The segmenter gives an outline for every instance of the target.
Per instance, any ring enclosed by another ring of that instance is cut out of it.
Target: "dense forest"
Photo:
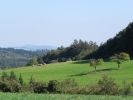
[[[124,29],[117,34],[115,34],[117,35],[113,38],[108,39],[105,43],[101,44],[99,48],[96,52],[94,52],[90,55],[89,55],[85,58],[92,58],[90,57],[101,58],[107,58],[114,54],[122,52],[126,52],[127,53],[132,57],[133,57],[133,22],[131,23]]]
[[[0,48],[0,68],[3,69],[13,67],[18,67],[26,65],[26,64],[29,60],[35,56],[38,56],[40,54],[45,55],[46,54],[48,50],[44,50],[30,51],[25,50],[21,49],[7,48]]]

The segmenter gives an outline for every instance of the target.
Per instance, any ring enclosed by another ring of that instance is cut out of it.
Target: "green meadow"
[[[23,93],[0,93],[0,100],[133,100],[133,97],[131,96],[110,96],[104,95],[106,96],[102,95],[76,95],[60,94],[39,94]]]
[[[131,61],[126,61],[121,64],[121,69],[118,70],[117,68],[117,64],[114,62],[103,62],[105,63],[101,66],[97,66],[97,71],[95,74],[94,69],[94,68],[89,65],[88,61],[74,61],[70,62],[54,63],[48,64],[44,66],[37,66],[31,67],[33,66],[25,67],[15,68],[3,70],[0,71],[0,75],[2,75],[3,72],[7,72],[9,75],[11,71],[14,71],[18,78],[21,72],[21,74],[25,83],[28,83],[30,79],[31,75],[32,76],[38,81],[43,81],[47,83],[51,80],[54,80],[63,81],[68,78],[75,79],[81,87],[86,85],[90,83],[97,83],[100,78],[105,74],[114,79],[116,80],[114,81],[120,85],[122,84],[122,80],[126,80],[128,83],[133,82],[133,60],[129,60]]]

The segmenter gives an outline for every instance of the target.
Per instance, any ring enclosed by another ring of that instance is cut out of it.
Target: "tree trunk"
[[[96,65],[95,67],[95,73],[96,71]]]
[[[120,64],[118,64],[118,69],[120,69]]]

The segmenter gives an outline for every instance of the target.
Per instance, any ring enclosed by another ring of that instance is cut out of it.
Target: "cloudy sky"
[[[43,45],[54,46],[58,47],[62,45],[66,47],[70,45],[73,41],[75,39],[79,40],[80,38],[84,41],[95,41],[98,45],[102,42],[106,42],[107,39],[112,38],[120,31],[124,29],[130,22],[133,22],[133,0],[0,0],[0,47],[6,47],[21,46],[29,44],[36,45]]]

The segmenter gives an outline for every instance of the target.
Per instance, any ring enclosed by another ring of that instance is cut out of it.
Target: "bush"
[[[102,80],[99,80],[98,84],[100,87],[100,89],[99,94],[104,95],[104,94],[113,95],[120,95],[121,93],[121,91],[119,87],[114,81],[114,79],[110,78],[108,78],[105,74],[102,78]]]
[[[66,79],[65,81],[61,83],[62,90],[61,91],[62,93],[66,93],[73,94],[79,93],[78,89],[79,91],[78,87],[78,83],[73,79]]]
[[[48,84],[47,90],[50,92],[55,93],[61,93],[61,86],[60,82],[59,82],[56,80],[50,80]]]
[[[6,81],[2,82],[4,81],[0,80],[0,91],[5,92],[11,92],[10,86],[8,82]]]
[[[87,94],[95,95],[93,94],[97,95],[101,93],[100,92],[101,88],[99,84],[96,84],[92,83],[89,85],[85,87],[89,89],[86,91],[86,95]]]
[[[127,84],[126,80],[124,80],[122,81],[123,85],[123,88],[122,89],[123,95],[127,95],[131,94],[131,84]]]
[[[47,86],[45,82],[34,82],[34,84],[32,84],[33,89],[34,93],[47,93]]]

